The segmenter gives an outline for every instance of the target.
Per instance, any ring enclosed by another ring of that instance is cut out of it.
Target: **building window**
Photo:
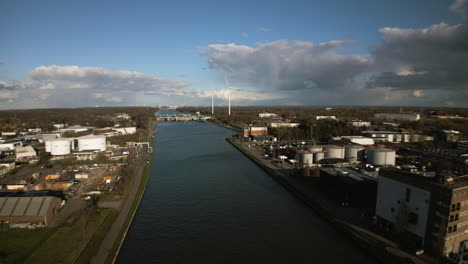
[[[454,225],[453,228],[453,232],[456,232],[457,230],[457,225]]]
[[[411,190],[408,188],[406,188],[406,191],[405,196],[406,202],[410,202],[411,194]]]
[[[457,211],[460,210],[460,203],[457,203],[456,205],[456,209]]]
[[[418,224],[418,214],[414,213],[415,212],[410,212],[408,216],[409,216],[408,222],[412,224],[416,224],[414,225]]]
[[[458,221],[459,219],[459,214],[456,214],[454,218],[454,221]]]
[[[453,222],[454,220],[454,215],[450,215],[449,220],[449,222]]]
[[[452,226],[449,226],[448,229],[448,233],[451,233],[452,231]]]

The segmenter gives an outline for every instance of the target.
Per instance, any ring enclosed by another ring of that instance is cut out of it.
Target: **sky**
[[[226,105],[229,95],[233,105],[314,105],[431,106],[468,107],[468,0],[373,0],[243,1],[182,1],[178,0],[164,1],[46,1],[1,0],[0,8],[0,109],[106,106],[210,105],[213,95],[216,105]]]

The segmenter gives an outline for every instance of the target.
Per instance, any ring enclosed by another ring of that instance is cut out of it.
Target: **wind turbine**
[[[226,77],[224,78],[225,80],[226,85],[228,92],[228,114],[230,117],[231,113],[231,94],[232,88],[230,87]]]
[[[211,97],[212,101],[212,117],[214,114],[214,91],[212,88],[212,92],[211,96],[212,98]]]

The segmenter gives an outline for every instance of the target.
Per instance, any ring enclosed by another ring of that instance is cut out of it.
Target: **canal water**
[[[324,221],[225,140],[233,131],[209,123],[189,122],[185,123],[173,122],[162,122],[158,124],[151,176],[142,202],[117,259],[117,263],[365,263],[376,262],[350,240]]]

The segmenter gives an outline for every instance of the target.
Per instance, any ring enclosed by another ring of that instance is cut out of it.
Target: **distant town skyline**
[[[367,0],[351,1],[340,0],[322,1],[71,1],[21,1],[8,0],[0,2],[0,30],[2,37],[0,44],[0,109],[102,106],[163,105],[210,105],[212,93],[217,105],[227,105],[226,77],[232,87],[232,105],[316,105],[429,106],[468,107],[468,0],[426,0],[402,1]]]

